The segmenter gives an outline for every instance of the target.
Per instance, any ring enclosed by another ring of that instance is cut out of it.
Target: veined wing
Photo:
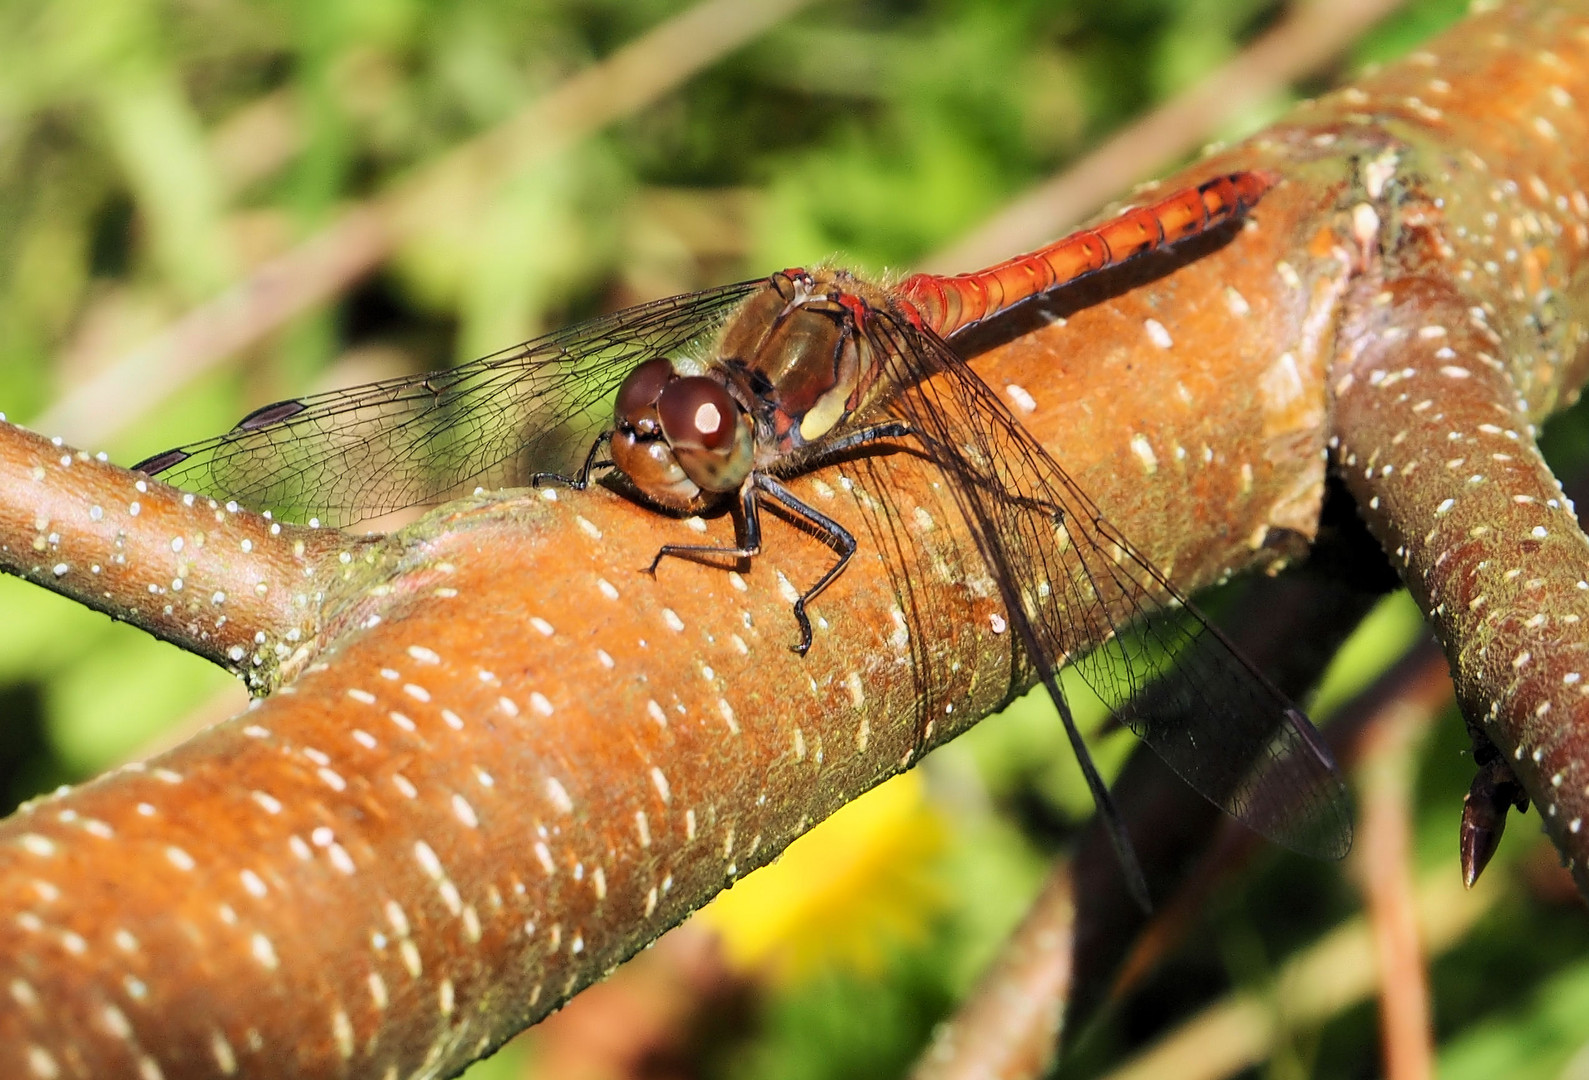
[[[949,486],[1001,588],[1013,624],[1052,694],[1059,696],[1056,669],[1070,661],[1108,707],[1193,788],[1256,831],[1283,846],[1317,857],[1340,858],[1352,844],[1346,787],[1312,724],[1208,623],[1108,520],[961,357],[937,336],[875,312],[869,331],[873,345],[894,369],[887,374],[899,390],[885,408],[909,423],[956,482]],[[1148,694],[1139,693],[1158,675],[1161,679]]]
[[[409,507],[442,501],[480,487],[493,488],[525,484],[537,473],[575,474],[596,436],[612,420],[608,405],[617,385],[637,363],[656,356],[680,354],[715,332],[732,307],[763,282],[757,280],[646,303],[588,321],[447,370],[400,377],[276,403],[254,411],[227,433],[153,456],[133,467],[174,485],[276,514],[283,519],[339,526]]]

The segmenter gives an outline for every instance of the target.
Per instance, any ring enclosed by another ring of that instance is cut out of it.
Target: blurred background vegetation
[[[918,265],[1133,118],[1231,58],[1289,10],[1273,0],[852,0],[794,4],[762,34],[599,124],[533,111],[536,103],[690,7],[679,0],[9,0],[0,6],[0,410],[124,462],[225,428],[257,404],[309,390],[448,364],[624,304],[834,256],[872,271]],[[668,1076],[827,1078],[899,1076],[1025,906],[1054,850],[1054,836],[1032,826],[1034,803],[1061,822],[1091,810],[1050,714],[1021,704],[843,813],[684,932],[697,946],[665,944],[472,1073],[473,1077]],[[238,708],[242,691],[205,664],[16,580],[0,578],[0,798],[5,805],[157,748]],[[1431,964],[1442,1076],[1589,1077],[1589,929],[1530,817],[1518,821],[1485,881],[1491,910]],[[1232,991],[1263,991],[1283,964],[1361,910],[1350,875],[1272,851],[1242,880],[1217,891],[1189,939],[1148,985],[1088,1034],[1064,1075],[1092,1076]],[[1316,1028],[1287,1030],[1271,1060],[1250,1075],[1354,1078],[1379,1074],[1375,1007],[1365,998]],[[1456,813],[1470,770],[1454,713],[1422,744],[1416,870],[1455,877]],[[1233,138],[1368,62],[1399,55],[1461,14],[1456,0],[1409,3],[1324,70],[1224,127]],[[261,293],[243,288],[270,260],[310,250],[293,281],[344,260],[359,268],[287,319],[250,314]],[[1365,682],[1419,632],[1406,600],[1391,600],[1336,665],[1333,701]],[[243,347],[208,350],[169,330],[194,311],[228,313],[253,329]],[[61,403],[123,369],[140,393],[69,411]],[[1552,432],[1562,458],[1582,466],[1589,441],[1571,421]],[[718,7],[752,13],[762,0]],[[1293,900],[1311,896],[1299,925]]]

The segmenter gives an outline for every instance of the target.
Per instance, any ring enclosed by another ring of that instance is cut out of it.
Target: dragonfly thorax
[[[615,401],[615,423],[611,443],[613,462],[648,498],[661,505],[680,510],[698,510],[716,501],[721,494],[739,489],[754,468],[754,422],[747,408],[716,378],[680,375],[668,359],[658,358],[640,364],[625,378]]]
[[[743,371],[746,383],[756,395],[755,406],[777,453],[788,453],[824,439],[856,409],[871,381],[870,364],[857,329],[857,305],[843,302],[855,280],[843,272],[791,269],[772,275],[766,288],[749,298],[724,331],[720,349],[722,361]]]

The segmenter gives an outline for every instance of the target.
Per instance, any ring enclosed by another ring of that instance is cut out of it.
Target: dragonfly
[[[761,507],[770,503],[806,522],[835,552],[835,562],[792,605],[803,655],[814,643],[807,608],[843,571],[859,545],[846,527],[800,499],[783,480],[837,461],[858,448],[910,443],[936,464],[996,584],[1016,637],[1056,707],[1135,899],[1148,907],[1147,885],[1116,807],[1084,744],[1058,673],[1068,663],[1114,714],[1199,793],[1260,834],[1307,855],[1339,859],[1351,844],[1351,821],[1341,777],[1316,730],[1110,521],[945,339],[1011,307],[1128,260],[1178,243],[1246,215],[1279,177],[1265,170],[1221,175],[979,272],[950,276],[917,274],[885,287],[838,268],[790,268],[765,277],[629,307],[447,370],[401,377],[265,405],[222,435],[154,455],[133,468],[177,485],[313,524],[339,526],[480,489],[562,483],[583,490],[597,474],[616,475],[639,500],[665,511],[693,514],[726,504],[737,520],[735,545],[666,544],[648,569],[670,556],[717,563],[752,559],[762,550]]]

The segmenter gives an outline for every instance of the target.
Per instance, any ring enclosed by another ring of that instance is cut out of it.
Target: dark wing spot
[[[191,454],[179,448],[158,453],[131,466],[132,470],[151,476],[155,476],[182,463],[190,458]]]
[[[265,427],[300,413],[307,407],[303,401],[294,399],[275,403],[264,406],[248,414],[234,426],[234,431],[247,431]]]

